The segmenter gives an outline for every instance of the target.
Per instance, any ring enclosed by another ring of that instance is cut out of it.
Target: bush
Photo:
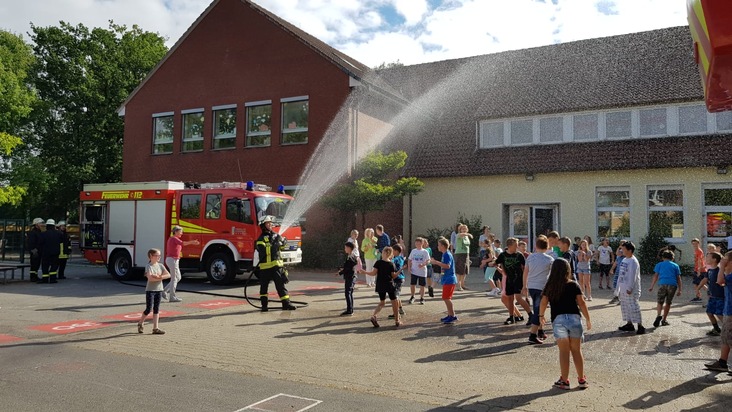
[[[343,249],[344,240],[338,235],[327,234],[329,235],[311,236],[304,236],[302,248],[303,252],[302,262],[302,266],[306,268],[321,269],[332,269],[340,267],[345,260],[345,255]]]
[[[653,274],[655,265],[659,262],[658,254],[661,249],[669,245],[669,244],[659,232],[651,230],[646,236],[641,239],[639,246],[636,251],[636,255],[639,261],[642,274]]]

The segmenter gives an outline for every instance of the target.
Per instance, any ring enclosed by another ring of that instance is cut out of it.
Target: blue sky
[[[370,66],[398,60],[406,64],[413,64],[510,50],[686,24],[686,0],[253,0],[257,3],[340,50]],[[0,28],[19,33],[29,32],[30,22],[40,26],[55,25],[60,20],[92,26],[107,26],[108,19],[126,25],[137,24],[145,30],[158,32],[167,37],[169,46],[173,44],[209,4],[211,0],[30,0],[22,1],[0,0]]]

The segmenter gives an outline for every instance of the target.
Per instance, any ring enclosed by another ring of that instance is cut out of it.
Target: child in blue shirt
[[[455,313],[452,300],[457,282],[457,278],[455,274],[455,266],[454,259],[449,250],[450,244],[448,240],[441,237],[438,241],[438,250],[442,253],[442,257],[441,261],[432,258],[430,262],[444,270],[441,278],[442,292],[442,298],[445,303],[447,309],[448,315],[440,320],[447,325],[453,323],[459,319]]]
[[[706,309],[707,316],[712,324],[713,329],[706,334],[710,336],[720,336],[721,330],[718,323],[723,321],[723,313],[725,301],[725,289],[717,283],[718,275],[720,271],[719,265],[722,259],[722,255],[717,252],[712,252],[706,254],[706,261],[707,269],[706,276],[701,280],[700,284],[696,287],[697,292],[706,285],[708,288],[709,297]]]
[[[662,261],[656,264],[654,271],[654,276],[648,292],[652,292],[657,282],[659,286],[657,297],[657,316],[653,324],[655,328],[660,325],[664,326],[668,326],[667,318],[674,296],[680,296],[682,292],[681,283],[681,274],[680,267],[673,261],[674,257],[674,253],[669,250],[661,252]],[[663,308],[663,316],[661,314]]]
[[[401,288],[405,279],[405,274],[404,276],[403,270],[405,262],[405,258],[402,254],[402,249],[400,245],[397,244],[393,246],[394,256],[392,260],[396,269],[397,276],[394,280],[396,296],[398,301],[399,309],[400,316],[405,314],[400,298]],[[395,315],[392,314],[387,317],[393,319]]]
[[[729,372],[728,365],[728,361],[730,350],[730,346],[732,343],[732,251],[728,251],[725,255],[720,266],[720,272],[717,278],[717,284],[724,287],[725,295],[725,302],[723,310],[723,314],[724,318],[721,330],[721,343],[720,358],[716,361],[704,365],[709,370],[725,372]]]

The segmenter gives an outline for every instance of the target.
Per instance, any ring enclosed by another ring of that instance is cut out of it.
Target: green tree
[[[397,61],[388,63],[384,61],[380,64],[379,65],[374,67],[374,70],[380,70],[394,68],[398,67],[402,67],[405,65],[398,59]]]
[[[10,185],[10,172],[12,168],[12,161],[9,156],[17,146],[21,145],[22,141],[18,134],[26,123],[35,101],[35,95],[28,83],[28,73],[34,61],[32,50],[21,37],[6,31],[0,30],[0,183],[0,205],[8,204],[15,205],[19,203],[26,192],[26,187]]]
[[[121,177],[122,147],[124,128],[123,120],[117,113],[117,109],[151,69],[158,63],[167,51],[164,38],[156,33],[143,31],[137,25],[130,28],[110,22],[108,29],[96,28],[90,29],[81,24],[74,26],[61,21],[59,26],[41,27],[32,25],[31,37],[36,58],[32,73],[32,82],[39,96],[32,115],[32,131],[25,140],[26,150],[14,174],[17,180],[25,180],[25,185],[43,191],[27,198],[27,209],[50,216],[62,216],[68,211],[77,211],[78,194],[85,182],[118,182]],[[40,162],[33,159],[36,155],[40,158]]]
[[[402,199],[405,195],[417,194],[423,190],[424,183],[414,177],[396,177],[398,173],[406,164],[407,154],[403,151],[398,151],[387,154],[376,152],[365,157],[357,167],[352,182],[337,186],[325,200],[327,206],[346,213],[356,211],[361,215],[362,222],[361,227],[365,226],[366,215],[373,211],[383,210],[387,203],[395,200]]]

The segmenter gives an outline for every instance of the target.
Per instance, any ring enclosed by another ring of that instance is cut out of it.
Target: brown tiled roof
[[[710,157],[688,156],[697,144],[719,145],[730,136],[672,137],[657,139],[639,139],[625,142],[611,141],[485,149],[477,149],[476,132],[477,122],[484,120],[689,101],[701,101],[703,97],[698,71],[694,63],[691,38],[688,27],[674,27],[653,31],[579,41],[549,46],[383,70],[379,73],[405,96],[425,108],[431,121],[421,129],[429,131],[414,137],[421,143],[412,150],[405,173],[419,177],[484,175],[534,172],[575,171],[656,167],[720,165],[732,155],[731,150],[716,150]],[[409,127],[400,127],[395,133],[410,136]],[[669,157],[650,155],[659,151],[671,151]],[[441,82],[437,93],[427,91]]]

